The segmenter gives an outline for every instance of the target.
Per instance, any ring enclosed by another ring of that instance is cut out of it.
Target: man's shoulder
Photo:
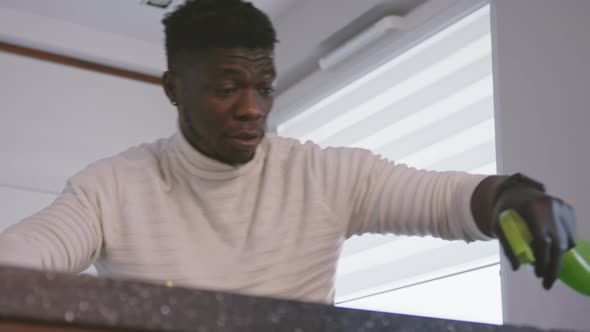
[[[319,157],[330,158],[338,156],[351,156],[366,157],[372,154],[369,150],[351,147],[324,147],[312,141],[307,141],[304,143],[296,139],[270,135],[269,138],[269,144],[273,153],[292,157],[299,157],[303,156],[310,157]]]
[[[106,180],[126,172],[130,174],[147,171],[153,168],[159,168],[170,140],[170,138],[161,138],[149,143],[144,143],[130,147],[121,152],[111,156],[99,159],[89,164],[82,170],[73,176],[73,178],[90,178]]]
[[[268,142],[270,154],[273,160],[295,167],[296,165],[308,167],[309,170],[314,167],[321,169],[325,167],[337,166],[341,164],[347,164],[363,162],[374,157],[371,151],[364,149],[352,147],[324,147],[311,141],[303,143],[297,139],[274,136],[270,136]]]
[[[295,138],[282,137],[271,134],[267,136],[266,148],[272,157],[286,159],[308,155],[313,152],[322,150],[320,146],[310,141],[303,143]]]
[[[274,134],[267,134],[267,140],[270,146],[273,148],[281,150],[288,150],[302,146],[301,142],[299,140],[291,138],[285,137],[277,136]]]
[[[131,167],[144,166],[158,161],[163,158],[168,149],[172,138],[161,138],[149,143],[144,143],[131,147],[112,157],[107,159],[111,162],[118,165],[123,165]]]

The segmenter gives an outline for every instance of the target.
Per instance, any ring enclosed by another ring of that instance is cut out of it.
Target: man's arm
[[[489,176],[484,179],[476,188],[472,196],[471,204],[471,208],[473,215],[475,221],[481,231],[488,236],[492,237],[496,237],[495,235],[493,215],[494,209],[494,197],[499,187],[508,177],[506,176]]]
[[[574,245],[575,214],[572,207],[560,200],[546,194],[542,184],[519,174],[510,177],[474,175],[462,172],[432,172],[414,169],[388,161],[359,149],[328,149],[324,151],[323,174],[324,186],[331,205],[344,221],[348,222],[348,235],[367,233],[393,233],[403,235],[430,235],[446,239],[481,240],[498,238],[515,268],[519,265],[511,253],[499,225],[499,214],[511,208],[519,213],[527,223],[535,239],[532,244],[536,259],[535,268],[537,275],[543,278],[545,288],[550,287],[559,274],[562,254]]]
[[[337,215],[337,219],[345,223],[347,236],[366,233],[390,233],[402,235],[429,235],[446,239],[471,241],[489,239],[474,222],[470,204],[472,195],[476,187],[485,177],[461,172],[438,172],[419,170],[389,161],[362,149],[330,148],[319,152],[322,162],[317,165],[322,169],[321,176],[328,204]]]
[[[19,222],[5,230],[0,236],[0,265],[8,265],[26,267],[36,269],[78,273],[88,268],[98,256],[102,243],[102,231],[99,207],[102,202],[88,181],[92,174],[82,173],[72,178],[61,195],[48,207],[36,214]]]

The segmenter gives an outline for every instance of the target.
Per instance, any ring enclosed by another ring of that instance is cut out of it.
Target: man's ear
[[[175,80],[174,74],[170,71],[165,71],[162,76],[161,82],[164,90],[168,98],[173,105],[178,105],[179,89],[178,84],[176,78]]]

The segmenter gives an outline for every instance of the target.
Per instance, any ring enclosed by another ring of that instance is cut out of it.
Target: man
[[[558,274],[562,253],[574,245],[574,210],[565,203],[546,194],[541,184],[520,175],[487,177],[457,172],[427,172],[395,164],[361,149],[335,148],[322,149],[311,142],[301,144],[295,140],[265,136],[265,123],[273,102],[275,32],[267,16],[250,4],[237,0],[198,0],[189,2],[164,18],[169,71],[163,75],[163,85],[168,98],[178,108],[179,130],[173,137],[132,148],[116,156],[96,162],[71,178],[62,194],[48,208],[10,228],[0,236],[0,262],[36,268],[77,273],[94,264],[101,275],[145,279],[159,282],[170,281],[180,285],[326,303],[333,301],[336,264],[343,241],[356,233],[393,233],[411,235],[431,235],[447,239],[485,240],[503,236],[497,225],[498,213],[514,208],[525,218],[534,235],[535,269],[546,288],[550,288]],[[509,255],[514,267],[519,267],[513,255]]]

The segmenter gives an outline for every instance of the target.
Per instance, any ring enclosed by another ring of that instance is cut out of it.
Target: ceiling
[[[165,12],[172,10],[184,1],[174,0],[167,10],[142,4],[143,0],[52,0],[48,1],[32,0],[0,0],[0,8],[22,11],[37,15],[84,26],[95,29],[118,34],[128,37],[149,42],[160,43],[163,38],[162,27],[160,22]],[[249,0],[268,14],[274,21],[299,0]]]

